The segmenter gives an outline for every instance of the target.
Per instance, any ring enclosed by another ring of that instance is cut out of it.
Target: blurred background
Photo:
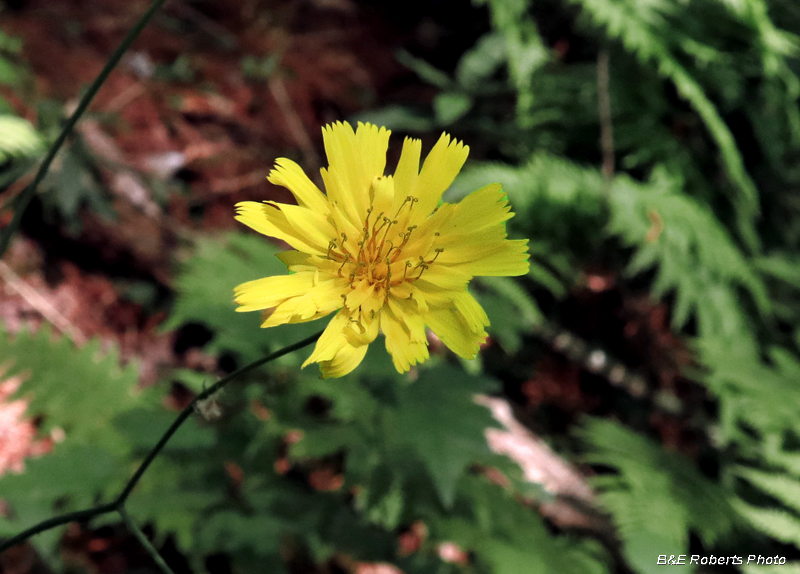
[[[454,202],[485,184],[502,182],[517,216],[509,222],[509,236],[531,238],[531,270],[528,277],[476,279],[470,287],[491,318],[490,338],[476,361],[461,361],[430,336],[431,361],[406,376],[397,375],[379,341],[357,371],[341,380],[320,381],[315,367],[299,371],[308,350],[285,357],[233,384],[187,422],[133,492],[127,507],[176,573],[475,574],[727,572],[800,572],[800,42],[800,5],[794,0],[408,0],[169,0],[123,57],[57,156],[0,264],[0,537],[8,537],[45,518],[112,499],[179,410],[222,375],[322,328],[328,320],[261,331],[257,315],[233,313],[232,287],[245,281],[286,271],[273,254],[285,248],[249,232],[233,220],[234,205],[243,200],[292,202],[290,193],[265,181],[277,157],[293,158],[316,181],[326,162],[320,128],[333,121],[369,121],[393,130],[387,171],[393,171],[405,135],[422,138],[424,155],[444,130],[471,146],[470,159],[444,199]],[[149,4],[141,0],[0,0],[0,225],[9,226],[17,199],[89,84]],[[0,555],[2,573],[143,573],[160,571],[115,514],[49,531]],[[663,563],[686,554],[686,566]]]

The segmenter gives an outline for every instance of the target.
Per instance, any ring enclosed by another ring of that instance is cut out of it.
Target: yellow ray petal
[[[468,273],[460,266],[456,267],[452,267],[434,264],[429,265],[429,268],[423,271],[420,278],[413,283],[420,283],[419,288],[428,291],[446,290],[459,292],[464,290],[468,282],[472,279],[472,275]],[[409,276],[415,276],[420,273],[420,269],[414,269],[409,271]]]
[[[471,332],[476,333],[481,333],[485,331],[485,327],[490,325],[489,319],[481,305],[477,301],[469,292],[465,291],[456,295],[454,301],[457,310],[463,317]]]
[[[421,280],[412,284],[411,291],[411,295],[410,299],[416,302],[417,306],[421,313],[427,312],[428,307],[448,307],[452,305],[453,293],[449,291],[436,287],[433,289],[428,289],[429,286],[424,284]]]
[[[299,205],[313,210],[321,214],[326,214],[328,207],[327,199],[312,181],[308,177],[297,163],[287,158],[278,158],[276,162],[276,167],[269,173],[268,180],[273,184],[285,187],[293,193]]]
[[[350,325],[344,331],[349,343],[354,346],[366,345],[374,341],[379,333],[380,321],[379,317],[369,317],[361,312],[359,321],[351,321]]]
[[[420,338],[416,332],[413,338],[408,325],[389,308],[385,307],[381,315],[381,329],[385,336],[385,345],[392,358],[395,368],[402,373],[408,371],[411,366],[424,361],[429,357],[427,342],[424,336],[424,327],[422,333],[422,341],[416,340]]]
[[[320,271],[334,274],[339,265],[334,261],[322,256],[310,254],[295,250],[291,250],[278,253],[276,257],[286,265],[288,270],[292,272],[305,271]]]
[[[305,252],[323,255],[327,254],[327,245],[322,247],[309,240],[298,232],[288,221],[283,213],[271,205],[247,201],[236,204],[237,220],[258,232],[284,241],[294,248]]]
[[[346,345],[339,350],[332,360],[320,361],[320,369],[322,374],[322,378],[330,378],[341,377],[353,371],[362,361],[368,349],[368,345],[362,345],[358,346]]]
[[[359,209],[354,197],[350,190],[352,186],[349,180],[345,174],[341,174],[339,170],[331,166],[328,168],[321,168],[320,173],[322,178],[330,201],[331,209],[338,209],[354,224],[359,223]]]
[[[331,240],[335,238],[337,234],[336,228],[330,223],[325,215],[300,206],[268,202],[268,204],[280,210],[286,220],[291,226],[296,234],[304,239],[311,244],[319,248],[325,247],[326,251]],[[272,217],[271,211],[267,214]]]
[[[342,210],[338,204],[331,206],[331,215],[339,235],[335,239],[340,247],[344,240],[347,248],[350,253],[355,253],[358,249],[358,241],[360,241],[363,235],[362,222],[354,220]],[[343,239],[343,234],[346,239]]]
[[[413,257],[421,255],[426,256],[435,243],[437,247],[443,245],[442,240],[448,239],[439,231],[454,213],[456,208],[455,205],[445,203],[439,207],[439,209],[427,218],[418,224],[418,227],[412,231],[410,239],[403,250],[404,254]]]
[[[526,274],[529,269],[529,262],[528,239],[522,240],[505,240],[477,246],[466,246],[442,251],[437,261],[442,267],[459,270],[465,274],[473,276],[518,276]],[[435,268],[432,264],[431,270]]]
[[[411,195],[418,198],[419,202],[414,208],[414,222],[420,221],[424,217],[431,213],[438,204],[444,191],[450,186],[466,160],[469,152],[469,147],[457,140],[452,140],[447,133],[442,135],[427,157],[412,190]]]
[[[314,351],[303,364],[302,367],[305,367],[311,363],[325,361],[333,359],[340,350],[349,344],[343,330],[350,324],[351,314],[346,308],[342,308],[332,319],[316,343]]]
[[[393,176],[376,176],[373,180],[370,193],[372,197],[372,211],[370,214],[370,221],[374,223],[376,218],[382,214],[395,213],[391,211],[395,190]]]
[[[329,314],[341,308],[343,303],[340,296],[346,284],[345,279],[333,278],[321,281],[302,294],[287,300],[276,307],[274,311],[265,319],[261,326],[266,328],[286,323],[297,323],[311,321]]]
[[[408,332],[411,341],[416,342],[426,342],[427,338],[425,332],[425,323],[423,317],[417,312],[415,304],[410,300],[389,296],[386,301],[386,305],[391,312],[392,316],[402,323]]]
[[[501,242],[508,237],[506,231],[504,224],[500,224],[474,231],[464,229],[459,233],[451,231],[442,231],[437,241],[437,245],[447,249],[471,249],[476,246],[484,244]]]
[[[287,299],[301,295],[313,287],[315,272],[300,272],[290,275],[286,275],[263,278],[241,284],[234,289],[236,303],[241,306],[235,310],[241,312],[268,309],[279,304]]]
[[[347,308],[353,311],[359,307],[369,298],[373,296],[376,286],[375,284],[366,280],[361,280],[354,284],[352,288],[346,296],[345,301]]]
[[[305,295],[301,295],[287,300],[277,306],[262,323],[263,328],[275,326],[282,324],[305,322],[318,315],[317,308],[311,299]]]
[[[419,166],[421,151],[421,140],[406,137],[404,141],[399,161],[394,175],[395,185],[395,203],[393,207],[392,216],[395,213],[404,199],[411,194],[419,173]]]
[[[338,202],[344,211],[355,221],[363,221],[369,204],[368,192],[374,177],[384,175],[387,148],[390,131],[371,124],[359,124],[355,133],[349,124],[340,122],[323,128],[323,138],[329,165],[328,169],[323,171],[323,177],[330,198]]]
[[[360,168],[360,173],[357,172],[358,184],[369,186],[375,176],[384,176],[389,139],[391,132],[384,127],[379,127],[373,124],[359,122],[356,132],[356,145],[361,162],[354,164]]]
[[[431,329],[442,341],[447,347],[460,356],[469,359],[474,359],[487,335],[485,331],[473,332],[464,316],[456,308],[442,309],[432,309],[425,317],[425,321]]]
[[[506,194],[504,193],[500,184],[491,184],[470,194],[460,201],[454,214],[441,229],[442,233],[449,232],[461,233],[468,232],[477,232],[485,228],[503,223],[514,216],[508,203]]]

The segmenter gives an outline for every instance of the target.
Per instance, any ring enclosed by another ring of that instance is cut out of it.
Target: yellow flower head
[[[406,138],[395,175],[384,175],[390,131],[360,122],[356,131],[347,123],[338,123],[322,128],[329,168],[320,170],[327,194],[321,192],[296,163],[284,158],[278,159],[268,181],[289,188],[299,205],[247,202],[237,204],[237,219],[258,232],[284,241],[295,249],[278,254],[291,274],[264,278],[241,284],[234,290],[238,311],[264,310],[262,327],[313,320],[338,310],[303,366],[318,361],[324,377],[339,377],[352,371],[363,359],[369,345],[381,331],[399,373],[428,358],[426,325],[453,351],[464,358],[474,358],[485,339],[489,321],[483,309],[466,289],[473,276],[518,276],[529,271],[527,240],[508,240],[504,222],[513,216],[500,184],[490,185],[472,193],[457,204],[440,203],[442,194],[449,187],[467,158],[469,148],[443,133],[420,168],[421,140]]]

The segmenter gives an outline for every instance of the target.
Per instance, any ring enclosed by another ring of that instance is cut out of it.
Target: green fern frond
[[[779,75],[786,78],[786,57],[797,57],[800,53],[800,38],[795,34],[777,28],[769,15],[769,5],[763,0],[748,0],[744,2],[737,0],[718,0],[726,9],[738,19],[756,32],[757,44],[760,49],[763,60],[763,68],[766,75],[771,76]]]
[[[609,572],[603,550],[586,540],[580,541],[567,536],[555,536],[549,533],[540,516],[529,508],[520,504],[509,491],[499,488],[483,477],[469,476],[460,482],[459,498],[450,516],[432,516],[430,526],[432,535],[438,539],[452,541],[467,550],[474,552],[481,571],[488,571],[498,574],[598,574]]]
[[[754,528],[775,539],[788,544],[793,544],[800,549],[800,519],[795,515],[785,511],[777,509],[755,507],[740,500],[733,502],[736,509]]]
[[[68,439],[74,443],[95,444],[122,449],[124,442],[113,429],[111,422],[114,416],[134,406],[138,374],[135,365],[119,366],[118,352],[114,349],[102,353],[100,341],[95,339],[78,349],[68,338],[54,338],[46,326],[35,333],[21,332],[12,337],[0,328],[0,364],[8,365],[5,376],[20,375],[24,381],[16,393],[29,399],[28,413],[32,415],[44,415],[44,430],[58,426],[65,431]]]
[[[512,227],[521,226],[527,236],[546,241],[555,249],[565,242],[565,237],[579,229],[581,235],[590,235],[590,225],[599,226],[603,216],[604,188],[603,177],[597,169],[581,167],[572,162],[547,153],[536,153],[523,165],[517,167],[499,163],[486,163],[474,164],[463,171],[448,191],[448,200],[457,200],[471,192],[490,183],[501,182],[517,216],[508,223]]]
[[[797,413],[800,408],[800,390],[797,385],[796,371],[800,366],[800,361],[788,354],[783,354],[779,363],[772,365],[763,362],[754,341],[743,334],[737,338],[726,340],[709,336],[698,339],[696,345],[701,361],[708,369],[702,382],[720,401],[720,406],[728,422],[721,427],[720,439],[723,444],[745,436],[738,425],[744,423],[764,437],[790,429],[798,429]]]
[[[701,118],[720,150],[727,173],[740,192],[733,203],[736,209],[740,233],[751,249],[756,249],[758,245],[754,224],[759,212],[758,190],[745,169],[743,159],[732,134],[716,107],[706,94],[702,86],[678,59],[665,39],[669,28],[667,21],[670,11],[677,9],[677,4],[662,1],[632,2],[625,0],[572,0],[586,11],[596,23],[604,28],[609,36],[619,39],[628,51],[634,54],[644,64],[655,64],[660,74],[672,81],[679,94],[690,104]]]
[[[783,438],[782,433],[767,434],[763,437],[762,450],[764,460],[770,465],[783,469],[789,474],[800,479],[800,452],[796,451],[788,451],[783,448]]]
[[[535,98],[533,78],[536,74],[550,59],[550,54],[538,32],[537,25],[529,13],[529,0],[475,0],[477,5],[488,4],[494,27],[505,39],[510,75],[516,88],[518,96],[518,122],[524,127],[529,127],[534,124],[531,114]]]
[[[490,320],[489,333],[494,337],[498,339],[502,347],[509,353],[516,353],[522,346],[522,335],[528,333],[544,322],[544,317],[533,298],[513,279],[505,277],[485,277],[480,279],[478,285],[486,289],[475,292],[479,301],[484,308]],[[534,261],[531,267],[538,267]]]
[[[99,340],[93,340],[80,349],[66,338],[54,338],[47,327],[42,327],[37,333],[21,332],[12,337],[0,327],[0,360],[4,377],[18,376],[23,380],[15,395],[28,399],[27,417],[42,416],[44,430],[56,427],[65,430],[66,440],[54,446],[54,452],[27,460],[25,472],[21,474],[6,473],[0,479],[0,491],[13,510],[14,519],[0,519],[0,536],[12,535],[37,522],[59,513],[89,507],[98,500],[98,496],[108,497],[129,473],[130,461],[124,459],[131,449],[112,423],[113,419],[136,404],[134,394],[138,376],[136,366],[120,367],[118,353],[114,350],[101,352]],[[44,556],[51,554],[61,533],[60,528],[37,537],[35,543]]]
[[[628,559],[645,561],[646,552],[632,549],[644,544],[668,544],[672,553],[682,553],[688,546],[689,529],[695,530],[706,543],[712,543],[732,528],[734,513],[727,496],[721,488],[704,477],[690,464],[674,453],[668,453],[648,439],[613,422],[599,419],[586,419],[578,435],[590,447],[583,459],[587,462],[615,468],[618,474],[612,479],[598,480],[596,485],[600,490],[600,500],[611,513],[625,544],[633,547],[628,549]]]
[[[739,476],[745,479],[762,491],[781,502],[785,506],[800,513],[800,481],[780,473],[771,473],[749,468],[740,467],[734,471]]]
[[[653,267],[658,267],[653,292],[658,296],[675,289],[677,296],[672,326],[680,329],[692,314],[697,313],[700,333],[731,336],[747,329],[747,323],[735,289],[737,285],[745,289],[763,314],[770,313],[770,301],[763,282],[746,257],[738,248],[710,209],[695,199],[681,192],[681,182],[663,170],[655,170],[648,185],[642,185],[625,176],[615,178],[611,195],[609,231],[621,237],[625,244],[639,248],[628,267],[628,273],[635,274]]]

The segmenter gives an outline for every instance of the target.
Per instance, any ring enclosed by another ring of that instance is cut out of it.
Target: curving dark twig
[[[173,570],[168,566],[157,550],[147,538],[123,506],[117,510],[126,524],[129,530],[137,539],[164,574],[174,574]]]
[[[86,110],[94,97],[124,54],[139,35],[166,0],[154,0],[152,4],[129,31],[121,43],[112,54],[99,74],[82,97],[76,109],[67,121],[57,139],[50,147],[33,180],[21,193],[16,200],[14,214],[12,220],[4,231],[0,240],[0,257],[2,257],[9,245],[11,238],[19,226],[23,214],[33,197],[39,184],[45,176],[52,162],[63,144],[77,122]]]
[[[231,381],[248,372],[266,363],[302,348],[316,341],[322,335],[322,331],[250,363],[221,379],[216,383],[196,396],[190,404],[184,408],[172,424],[142,462],[121,492],[114,501],[96,507],[68,513],[45,520],[31,527],[0,544],[0,553],[18,544],[39,533],[61,525],[76,521],[85,521],[99,515],[114,512],[124,513],[124,504],[144,473],[169,440],[186,420],[194,411],[196,405],[221,389]]]

